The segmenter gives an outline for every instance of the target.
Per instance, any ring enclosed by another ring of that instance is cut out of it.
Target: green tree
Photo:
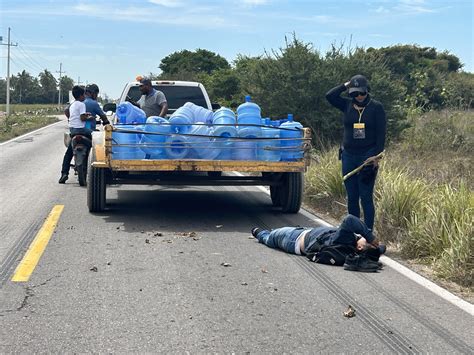
[[[21,103],[28,104],[37,103],[38,99],[41,94],[41,89],[38,80],[32,76],[24,70],[22,72],[12,77],[11,84],[12,91],[11,96],[11,103]]]
[[[173,53],[162,59],[159,67],[163,73],[159,77],[165,78],[169,78],[172,76],[182,73],[194,74],[201,73],[211,74],[213,71],[221,69],[229,69],[230,66],[226,59],[215,53],[204,49],[198,49],[194,52],[187,50],[185,50]]]
[[[6,80],[4,79],[0,79],[0,104],[5,104],[6,102]]]
[[[44,71],[39,74],[39,79],[42,91],[41,99],[42,101],[41,103],[57,103],[57,82],[52,73],[45,69]]]
[[[59,85],[61,89],[61,103],[65,103],[69,101],[69,91],[73,89],[74,84],[74,80],[71,78],[67,76],[63,76],[60,80]]]

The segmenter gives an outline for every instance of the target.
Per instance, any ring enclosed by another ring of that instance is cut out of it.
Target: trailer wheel
[[[282,205],[281,196],[281,192],[282,188],[279,186],[270,186],[270,193],[271,199],[273,206],[277,207],[281,207]]]
[[[301,207],[304,184],[303,173],[299,172],[291,172],[283,174],[283,184],[281,188],[281,205],[283,213],[297,213]]]
[[[106,169],[98,168],[92,166],[92,162],[95,160],[92,150],[89,159],[88,163],[87,184],[87,204],[90,212],[101,212],[105,209],[106,199]]]

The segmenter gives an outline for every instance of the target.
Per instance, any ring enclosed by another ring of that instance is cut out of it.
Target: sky
[[[132,0],[124,1],[112,0],[78,1],[60,0],[0,0],[0,35],[7,44],[8,27],[11,27],[11,42],[18,45],[11,48],[10,74],[15,75],[24,70],[37,77],[38,73],[47,69],[58,78],[60,70],[79,84],[95,83],[111,98],[118,98],[127,82],[133,81],[137,75],[158,74],[161,59],[176,51],[206,49],[222,56],[232,63],[238,55],[259,56],[285,46],[285,38],[294,35],[323,54],[334,44],[350,47],[384,47],[399,44],[415,44],[449,52],[459,57],[467,72],[474,72],[473,35],[474,0],[244,0]],[[1,51],[1,79],[7,76],[7,46],[3,44]]]

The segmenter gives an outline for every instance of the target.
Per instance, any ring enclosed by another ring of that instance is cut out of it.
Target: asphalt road
[[[65,122],[0,146],[0,196],[1,200],[0,243],[0,352],[43,353],[123,352],[306,353],[474,353],[474,320],[471,315],[410,280],[390,267],[373,274],[348,272],[340,268],[311,263],[305,257],[288,255],[257,243],[248,233],[253,225],[274,228],[286,225],[316,226],[315,221],[303,215],[284,215],[272,209],[269,196],[255,187],[190,187],[124,186],[108,188],[108,210],[101,214],[89,214],[86,205],[86,192],[72,175],[65,185],[57,184],[64,150],[62,139]],[[29,282],[12,282],[11,277],[29,245],[53,207],[60,204],[65,206],[54,233]],[[347,318],[342,315],[350,304],[356,311],[355,317]]]

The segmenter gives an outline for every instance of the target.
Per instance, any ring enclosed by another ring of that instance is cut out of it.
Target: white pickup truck
[[[197,82],[183,81],[152,81],[152,87],[164,93],[168,103],[168,116],[172,114],[176,109],[182,106],[187,102],[191,102],[197,105],[210,110],[217,109],[220,107],[217,103],[212,105],[206,90],[202,84]],[[137,102],[142,94],[139,89],[140,83],[135,81],[127,83],[121,95],[118,103],[126,102],[127,98]],[[104,111],[111,111],[115,112],[116,106],[115,104],[106,104],[104,107]]]
[[[232,160],[181,159],[137,159],[129,160],[113,159],[113,150],[118,148],[113,138],[113,132],[121,132],[120,125],[110,125],[105,127],[105,132],[93,140],[93,147],[89,156],[87,179],[87,203],[90,212],[102,212],[106,207],[106,191],[107,185],[124,185],[128,184],[161,185],[213,186],[218,185],[234,186],[239,185],[262,185],[269,186],[272,204],[287,213],[295,213],[299,211],[302,200],[304,181],[303,175],[309,164],[309,149],[311,137],[310,129],[303,127],[303,137],[300,144],[305,156],[294,161]],[[204,86],[198,82],[175,81],[152,81],[153,87],[163,92],[167,98],[170,114],[187,102],[191,102],[210,110],[219,108],[219,105],[212,105]],[[120,104],[128,98],[137,101],[141,95],[138,82],[131,82],[125,86],[120,99]],[[104,111],[116,111],[116,104],[105,104]],[[223,172],[242,172],[251,174],[223,174]]]

